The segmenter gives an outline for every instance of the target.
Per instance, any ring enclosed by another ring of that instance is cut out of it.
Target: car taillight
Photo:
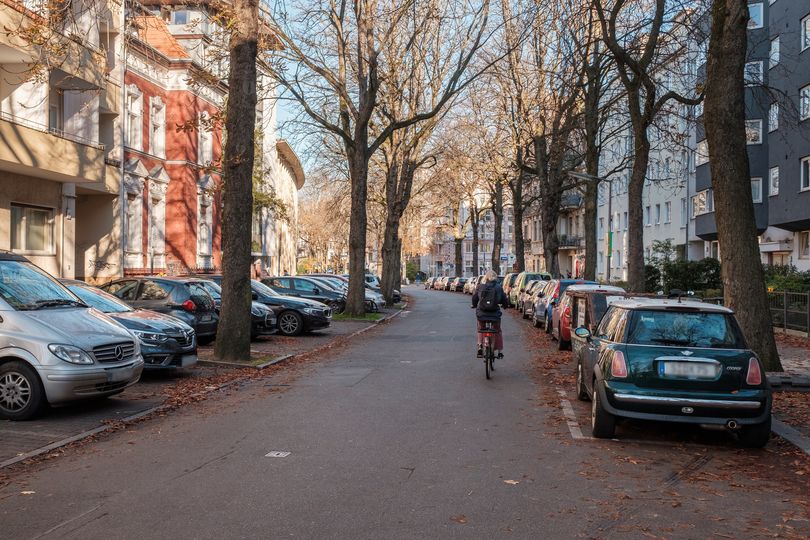
[[[762,384],[762,374],[759,363],[757,359],[753,357],[749,358],[748,370],[746,380],[746,384],[753,386],[757,386]]]
[[[182,309],[183,309],[189,312],[193,312],[196,311],[197,306],[194,302],[190,300],[187,300],[181,304]]]
[[[626,378],[628,375],[628,371],[625,359],[623,353],[619,351],[615,351],[611,363],[611,376],[614,378]]]
[[[564,311],[564,316],[566,317],[570,317],[571,311],[571,307],[569,306],[567,306]]]

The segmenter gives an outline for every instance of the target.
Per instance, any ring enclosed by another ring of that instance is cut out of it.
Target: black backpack
[[[497,287],[494,285],[486,285],[481,289],[478,306],[481,311],[490,312],[498,311]]]

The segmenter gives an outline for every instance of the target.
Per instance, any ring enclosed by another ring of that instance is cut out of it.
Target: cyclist
[[[494,350],[497,358],[503,358],[503,338],[500,329],[500,322],[502,314],[499,305],[506,307],[508,300],[501,286],[497,280],[497,274],[490,269],[485,275],[472,297],[472,307],[476,309],[477,326],[480,331],[486,322],[491,322],[496,331]],[[477,357],[483,357],[483,335],[478,331],[477,336]]]

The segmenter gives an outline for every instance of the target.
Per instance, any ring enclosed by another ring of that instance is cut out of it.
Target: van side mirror
[[[587,327],[582,326],[575,329],[574,332],[577,337],[590,341],[591,337],[591,334]]]

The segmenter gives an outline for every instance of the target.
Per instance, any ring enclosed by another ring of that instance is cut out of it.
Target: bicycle
[[[491,379],[491,372],[495,372],[493,364],[495,356],[493,346],[493,340],[495,336],[499,331],[494,325],[492,321],[484,321],[482,328],[479,329],[479,333],[483,335],[483,351],[486,379]]]

